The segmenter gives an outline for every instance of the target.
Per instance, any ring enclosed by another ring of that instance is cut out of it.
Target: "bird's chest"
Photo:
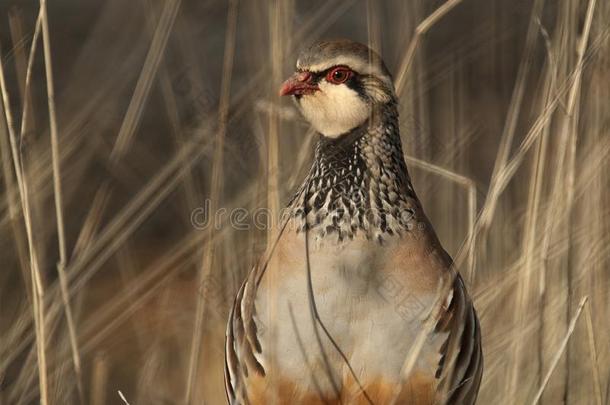
[[[396,256],[400,240],[389,240],[382,245],[364,238],[340,243],[322,243],[314,237],[306,244],[303,237],[295,237],[295,241],[289,242],[279,248],[277,256],[261,285],[257,298],[258,319],[265,331],[261,340],[263,348],[263,362],[270,362],[272,352],[273,361],[283,374],[302,381],[305,385],[320,384],[330,389],[331,375],[342,381],[355,371],[361,378],[397,381],[401,370],[434,300],[434,295],[419,291],[417,280],[411,278],[409,269],[402,266]],[[438,362],[440,340],[432,338],[425,344],[417,366],[432,374]]]

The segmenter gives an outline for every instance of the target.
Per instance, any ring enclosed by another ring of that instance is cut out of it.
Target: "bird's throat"
[[[340,240],[353,237],[360,232],[369,237],[381,240],[386,237],[400,234],[410,229],[416,209],[419,205],[410,181],[403,155],[398,126],[397,115],[393,107],[385,111],[381,111],[362,125],[336,139],[321,136],[316,148],[315,157],[311,170],[290,205],[292,214],[300,223],[299,231],[310,230],[321,236],[333,234]]]

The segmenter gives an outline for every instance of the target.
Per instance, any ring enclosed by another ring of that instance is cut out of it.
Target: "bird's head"
[[[316,130],[326,137],[336,138],[363,124],[370,116],[375,107],[384,105],[395,100],[392,78],[379,55],[372,51],[367,46],[347,40],[317,42],[299,54],[295,74],[285,81],[280,90],[280,95],[293,96],[301,112]]]

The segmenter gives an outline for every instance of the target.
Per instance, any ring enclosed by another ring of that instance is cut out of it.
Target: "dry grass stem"
[[[477,208],[476,197],[476,185],[472,179],[458,174],[452,171],[439,166],[411,156],[405,155],[405,160],[412,166],[420,168],[431,173],[439,175],[465,188],[467,193],[468,209],[467,217],[468,223],[468,233],[465,239],[464,246],[468,253],[467,266],[467,279],[470,284],[474,283],[475,271],[475,263],[476,235],[475,228]]]
[[[120,391],[122,390],[118,390],[117,392],[120,398],[123,402],[126,405],[130,405],[129,403],[122,392]]]
[[[0,66],[0,170],[0,403],[90,404],[123,403],[224,403],[223,359],[226,318],[237,290],[254,263],[270,268],[285,265],[274,255],[279,237],[290,229],[280,212],[308,172],[318,136],[289,100],[276,94],[302,48],[319,39],[348,38],[367,44],[381,55],[396,79],[403,149],[416,192],[440,242],[467,283],[481,323],[485,366],[478,404],[565,403],[606,404],[610,395],[610,356],[608,311],[610,255],[609,130],[610,3],[594,0],[536,0],[524,5],[510,0],[446,0],[433,2],[330,0],[312,4],[293,0],[243,1],[150,0],[89,2],[43,0],[0,5],[0,42],[6,44]],[[338,330],[341,315],[326,313],[315,276],[307,280],[309,308],[289,307],[291,314],[309,310],[321,346],[306,348],[339,357],[357,395],[374,396]],[[414,346],[401,362],[401,385],[407,386],[433,330],[438,299],[421,328],[413,331]],[[272,296],[264,297],[272,316],[260,320],[263,333],[273,333],[280,304]],[[386,302],[400,312],[412,286],[398,284]],[[446,395],[457,358],[445,358],[440,393]],[[334,377],[332,366],[310,362],[308,367],[320,367]],[[330,376],[331,390],[341,391],[340,381]],[[453,354],[459,338],[446,343]]]
[[[53,75],[50,38],[46,0],[40,0],[40,12],[42,27],[43,46],[45,67],[51,145],[55,207],[58,240],[59,258],[57,268],[60,284],[60,288],[68,329],[77,389],[81,402],[84,401],[84,393],[82,381],[81,361],[79,352],[75,326],[69,298],[68,287],[65,271],[67,261],[65,229],[63,213],[63,204],[59,150],[58,129],[56,114],[54,82]],[[29,70],[25,77],[30,78],[31,63],[28,63]],[[29,81],[26,85],[26,95],[29,91]],[[35,49],[36,43],[34,42],[31,49]],[[24,117],[28,107],[24,107]],[[25,125],[22,125],[22,130],[25,130]]]
[[[533,405],[538,404],[547,385],[559,361],[565,350],[569,340],[573,333],[577,322],[584,307],[588,300],[588,296],[584,296],[581,300],[578,307],[576,312],[571,321],[569,325],[567,333],[558,349],[544,378],[542,384],[538,390],[531,403]]]
[[[585,308],[585,316],[590,357],[590,361],[593,379],[592,380],[593,388],[595,393],[596,405],[602,405],[603,403],[601,387],[601,380],[599,370],[599,363],[595,340],[595,333],[591,313],[591,302],[587,300]]]
[[[500,145],[494,163],[494,169],[492,173],[492,183],[497,179],[500,173],[505,169],[512,145],[526,89],[527,82],[532,63],[535,53],[535,46],[537,42],[539,16],[544,4],[544,0],[535,0],[532,7],[523,53],[520,62],[515,85],[514,86],[510,104],[502,134]],[[489,199],[486,215],[482,220],[482,227],[488,227],[496,207],[497,198]]]
[[[408,74],[414,58],[416,49],[421,37],[427,33],[430,28],[462,1],[463,0],[448,0],[437,9],[417,26],[414,36],[409,45],[396,74],[395,85],[396,94],[400,96],[405,85]]]
[[[225,37],[223,68],[215,143],[214,161],[212,166],[210,200],[212,204],[212,212],[218,207],[221,196],[222,172],[224,144],[229,111],[231,84],[234,60],[238,2],[237,0],[230,0]],[[193,331],[190,349],[189,363],[184,401],[187,405],[196,400],[193,393],[196,383],[201,352],[203,324],[206,305],[206,300],[204,296],[198,295]],[[199,269],[198,286],[205,282],[207,276],[211,274],[214,254],[214,242],[212,233],[215,228],[209,227],[209,234],[204,250],[201,265]]]
[[[426,341],[436,326],[436,321],[443,304],[444,300],[453,284],[453,279],[448,282],[444,283],[440,283],[437,289],[436,297],[430,308],[427,308],[425,320],[423,327],[418,333],[413,345],[403,363],[400,374],[401,378],[400,383],[393,388],[393,398],[388,404],[395,405],[406,382],[417,361]],[[445,375],[448,370],[452,369],[455,358],[447,358],[445,365]]]
[[[3,109],[5,121],[5,126],[9,135],[15,172],[20,192],[21,202],[28,243],[29,251],[32,291],[32,306],[35,329],[40,395],[40,401],[42,405],[48,404],[48,391],[46,351],[45,352],[46,335],[44,305],[44,288],[38,264],[38,255],[33,238],[32,223],[30,212],[28,189],[23,167],[19,156],[13,118],[10,108],[10,100],[5,80],[4,69],[0,63],[0,89],[2,93]],[[0,47],[0,55],[2,54]]]

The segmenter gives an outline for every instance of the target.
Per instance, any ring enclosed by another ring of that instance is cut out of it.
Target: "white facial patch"
[[[371,106],[354,91],[345,84],[332,84],[323,79],[319,83],[319,90],[311,94],[302,95],[298,103],[302,112],[305,117],[318,132],[327,137],[334,138],[346,133],[364,123],[371,113]]]

